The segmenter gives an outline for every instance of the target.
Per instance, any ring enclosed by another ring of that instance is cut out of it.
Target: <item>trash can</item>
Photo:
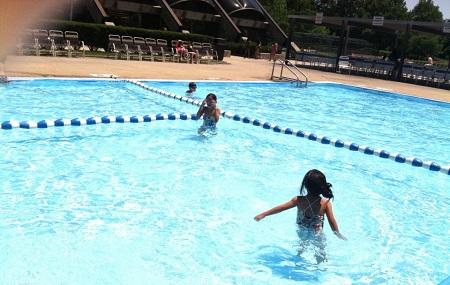
[[[222,38],[214,38],[213,41],[214,47],[217,51],[218,56],[218,60],[222,61],[224,56],[224,52],[226,45],[226,39]]]

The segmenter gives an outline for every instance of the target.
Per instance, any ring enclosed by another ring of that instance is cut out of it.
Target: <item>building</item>
[[[166,29],[172,31],[195,33],[225,38],[231,41],[237,40],[242,37],[247,37],[254,41],[268,42],[273,41],[283,44],[288,39],[284,32],[257,0],[64,0],[69,3],[58,14],[60,18],[68,20],[78,20],[97,23],[112,22],[116,25],[139,27],[153,29]]]

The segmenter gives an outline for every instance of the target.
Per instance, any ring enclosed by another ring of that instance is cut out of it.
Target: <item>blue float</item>
[[[349,149],[352,151],[358,151],[359,149],[359,145],[355,143],[351,143]]]
[[[265,122],[263,125],[263,128],[266,129],[271,129],[271,124],[269,122]]]
[[[273,131],[279,133],[281,132],[281,128],[277,125],[273,127]]]
[[[331,140],[327,137],[323,137],[321,140],[321,143],[324,144],[330,144]]]
[[[314,141],[318,140],[317,139],[317,135],[316,135],[312,133],[308,135],[308,139]]]
[[[338,148],[343,148],[344,146],[344,142],[340,140],[336,140],[335,144],[333,145]]]
[[[381,150],[379,156],[379,157],[384,158],[389,158],[390,154],[390,153],[384,150]]]

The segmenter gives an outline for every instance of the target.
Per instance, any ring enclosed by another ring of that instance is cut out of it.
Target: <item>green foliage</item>
[[[166,39],[167,41],[180,39],[181,40],[203,42],[210,42],[211,38],[207,36],[195,34],[187,34],[169,31],[155,30],[151,30],[139,28],[116,26],[109,26],[101,24],[94,24],[69,21],[43,21],[39,26],[49,29],[55,29],[65,31],[74,31],[78,32],[80,40],[84,40],[85,44],[92,48],[107,48],[108,42],[108,34],[126,35],[135,37],[139,37],[161,39]]]
[[[316,12],[316,8],[315,4],[313,0],[287,0],[288,14],[295,14],[310,15],[314,15]]]
[[[328,0],[315,0],[316,10],[323,12],[325,16],[329,16],[352,17],[358,17],[362,15],[364,11],[362,11],[365,0],[342,0],[336,1]]]
[[[441,37],[442,41],[441,41],[443,45],[443,48],[440,54],[441,59],[442,58],[446,58],[450,60],[450,37]]]
[[[438,6],[434,5],[434,4],[433,0],[420,0],[418,4],[415,6],[411,12],[411,18],[416,21],[433,21],[437,22],[443,20],[443,15],[440,11]]]
[[[437,36],[433,36],[424,34],[415,34],[411,36],[409,42],[409,46],[407,52],[408,57],[415,58],[426,58],[429,56],[435,57],[439,55],[443,47],[443,44],[441,40],[441,37]]]
[[[374,16],[382,16],[386,19],[404,20],[408,19],[408,10],[406,4],[404,0],[381,0],[373,1],[367,0],[363,2],[362,17],[371,18]]]
[[[318,34],[329,34],[330,32],[330,31],[327,27],[321,26],[314,26],[310,31],[311,33]]]
[[[287,5],[287,0],[272,0],[272,4],[269,7],[270,14],[271,14],[278,24],[279,24],[281,28],[286,29],[288,24],[288,20],[287,18],[288,14]]]

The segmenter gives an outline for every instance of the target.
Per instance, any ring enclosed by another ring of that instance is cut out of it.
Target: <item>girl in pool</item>
[[[295,196],[289,201],[257,215],[254,219],[258,222],[267,216],[279,213],[297,206],[297,217],[298,233],[301,240],[301,244],[299,254],[301,254],[310,244],[314,246],[315,256],[318,263],[326,260],[325,245],[325,238],[323,234],[324,213],[326,215],[330,226],[335,235],[341,239],[346,239],[339,231],[338,225],[334,216],[330,199],[334,197],[331,189],[332,185],[326,181],[325,175],[318,170],[312,169],[305,174],[300,189],[300,196]],[[306,196],[304,192],[305,187],[307,191]]]
[[[197,118],[200,119],[203,115],[203,122],[202,126],[198,130],[198,134],[204,134],[206,130],[211,130],[214,132],[216,128],[216,125],[219,120],[221,111],[217,106],[217,98],[215,94],[211,93],[206,96],[206,97],[203,101],[197,113]]]

